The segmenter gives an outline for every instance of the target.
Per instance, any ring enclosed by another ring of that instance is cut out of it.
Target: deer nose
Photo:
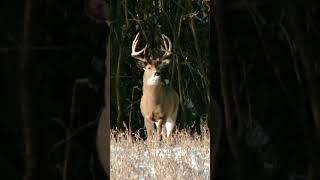
[[[160,76],[160,72],[155,72],[155,76]]]

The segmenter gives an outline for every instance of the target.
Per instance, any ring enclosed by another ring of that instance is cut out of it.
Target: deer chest
[[[163,109],[160,104],[155,105],[157,104],[147,103],[141,103],[140,108],[141,108],[141,112],[143,116],[153,120],[154,121],[158,120],[159,119],[163,119],[165,115],[164,111],[163,110]]]

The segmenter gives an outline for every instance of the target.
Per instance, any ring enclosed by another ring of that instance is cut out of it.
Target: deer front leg
[[[147,132],[147,138],[148,140],[150,136],[152,139],[153,135],[154,126],[154,122],[153,118],[149,117],[145,117],[144,120]]]
[[[166,130],[165,123],[163,123],[162,130],[161,134],[162,132],[162,139],[165,143],[167,139],[166,133],[167,131]]]
[[[159,120],[155,122],[157,129],[157,136],[159,142],[161,139],[161,134],[163,130],[163,119],[159,119]]]

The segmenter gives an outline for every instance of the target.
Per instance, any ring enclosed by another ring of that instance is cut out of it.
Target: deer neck
[[[149,99],[153,101],[154,102],[159,102],[162,85],[161,84],[157,85],[150,85],[144,84],[143,87],[143,96],[147,96],[148,98]]]

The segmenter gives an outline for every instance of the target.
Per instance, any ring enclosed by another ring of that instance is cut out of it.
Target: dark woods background
[[[107,36],[109,30],[107,25],[94,19],[95,13],[90,14],[89,7],[86,12],[86,1],[71,0],[73,1],[56,0],[34,1],[35,0],[17,1],[4,0],[0,2],[1,15],[0,19],[0,64],[1,92],[0,96],[1,102],[1,136],[2,145],[0,159],[0,168],[1,172],[0,179],[16,180],[27,179],[33,180],[40,179],[44,180],[57,179],[92,179],[103,178],[104,174],[100,169],[95,150],[96,145],[95,141],[98,115],[104,103],[103,91],[104,77],[104,66]]]
[[[66,179],[103,179],[104,175],[96,156],[95,143],[98,116],[104,104],[104,66],[107,38],[110,32],[111,54],[111,108],[110,119],[112,128],[125,129],[124,124],[135,132],[144,126],[138,110],[138,100],[141,94],[142,71],[136,68],[135,60],[130,57],[131,44],[135,34],[139,31],[144,31],[144,43],[153,48],[152,54],[157,57],[160,32],[170,36],[174,46],[173,66],[167,70],[167,78],[182,98],[179,116],[179,127],[197,130],[201,123],[208,122],[211,136],[211,178],[224,180],[249,179],[303,179],[316,180],[320,179],[319,135],[320,121],[319,44],[320,36],[319,12],[320,4],[317,0],[301,1],[297,0],[287,1],[240,0],[190,1],[130,1],[98,1],[27,0],[23,3],[4,0],[0,2],[0,41],[1,119],[0,179]],[[112,17],[110,28],[104,21],[105,5],[110,5]]]
[[[162,74],[162,78],[180,94],[180,104],[179,119],[177,123],[178,128],[186,128],[192,132],[196,131],[200,134],[200,126],[206,123],[209,98],[208,60],[209,52],[209,4],[204,4],[201,0],[193,1],[175,1],[177,0],[155,1],[144,0],[140,1],[125,1],[113,1],[114,20],[111,24],[110,36],[111,46],[111,102],[111,113],[110,115],[112,128],[126,128],[132,132],[138,131],[142,136],[144,123],[140,110],[140,99],[142,95],[142,88],[143,70],[138,68],[137,64],[137,60],[131,57],[131,45],[137,33],[141,32],[141,38],[140,50],[147,44],[148,48],[149,57],[162,57],[163,53],[159,48],[163,43],[161,38],[161,34],[167,35],[171,40],[173,48],[172,63]]]
[[[213,112],[210,118],[212,155],[211,162],[211,178],[218,179],[302,179],[316,180],[320,179],[319,152],[320,93],[319,70],[319,43],[320,37],[319,30],[319,1],[255,1],[216,0],[212,5],[210,33],[211,43],[211,68],[210,75],[213,95],[210,108]]]

